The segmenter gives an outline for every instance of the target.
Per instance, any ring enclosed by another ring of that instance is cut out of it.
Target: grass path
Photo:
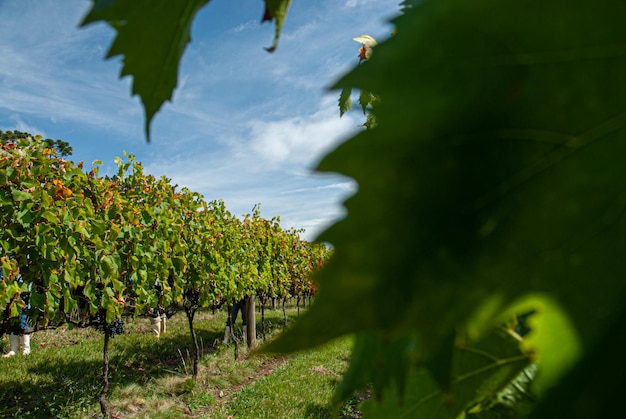
[[[110,389],[106,399],[116,418],[322,418],[331,417],[328,402],[339,379],[346,367],[351,343],[346,339],[334,342],[322,348],[285,357],[251,356],[242,348],[239,361],[234,360],[234,347],[221,345],[225,320],[225,313],[200,312],[196,317],[195,328],[200,340],[202,353],[197,381],[191,379],[191,342],[185,316],[181,313],[170,319],[167,334],[158,339],[151,335],[148,318],[129,320],[125,326],[127,333],[112,340],[110,350]],[[59,329],[34,333],[32,339],[32,354],[27,357],[17,356],[7,359],[0,358],[0,417],[41,418],[100,418],[98,398],[101,387],[102,357],[102,334],[92,329]],[[266,325],[271,335],[282,328],[282,310],[267,310]],[[347,404],[340,412],[340,418],[358,417],[358,412]],[[7,349],[8,339],[5,335],[0,343],[3,352]],[[293,321],[297,315],[294,308],[288,311],[289,320]]]
[[[346,367],[350,349],[347,341],[341,340],[330,344],[325,347],[292,356],[278,367],[272,374],[266,376],[243,388],[233,396],[229,402],[214,410],[215,417],[254,418],[332,418],[329,402],[335,387]]]

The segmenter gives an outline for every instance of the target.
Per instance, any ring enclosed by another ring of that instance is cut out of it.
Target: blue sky
[[[313,173],[312,169],[327,152],[354,133],[365,118],[356,110],[339,118],[337,103],[339,92],[327,88],[358,62],[358,44],[351,38],[367,33],[382,41],[393,29],[386,21],[397,13],[400,0],[294,0],[284,27],[278,49],[271,55],[262,48],[270,46],[274,35],[273,23],[260,24],[263,8],[262,0],[212,0],[199,14],[192,29],[192,42],[185,52],[172,102],[167,102],[153,120],[151,143],[145,142],[143,108],[137,96],[130,97],[131,78],[119,79],[120,59],[104,60],[115,31],[100,23],[77,28],[92,3],[88,0],[0,0],[0,130],[20,130],[70,142],[74,150],[71,159],[89,167],[94,160],[102,160],[101,174],[115,173],[114,158],[127,152],[136,156],[148,173],[167,176],[174,183],[202,194],[207,201],[222,198],[233,215],[247,214],[260,202],[263,217],[280,216],[282,227],[306,228],[305,238],[313,239],[323,228],[344,215],[341,202],[356,190],[356,184],[343,176]]]

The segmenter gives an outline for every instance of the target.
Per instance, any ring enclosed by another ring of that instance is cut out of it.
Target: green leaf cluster
[[[297,231],[280,229],[277,218],[271,221],[262,219],[258,205],[253,214],[240,219],[230,214],[222,201],[205,202],[202,196],[185,188],[178,190],[164,175],[160,178],[144,173],[142,165],[131,154],[117,159],[118,171],[116,176],[101,178],[96,164],[88,174],[82,170],[82,165],[65,160],[37,136],[5,142],[0,149],[0,260],[3,276],[0,280],[0,310],[4,317],[14,317],[25,304],[20,297],[26,285],[31,291],[32,320],[42,327],[67,322],[81,326],[102,325],[126,315],[142,315],[157,304],[174,309],[185,301],[190,292],[198,295],[198,306],[219,305],[257,293],[291,295],[302,295],[311,289],[309,274],[325,257],[327,249],[300,239]],[[280,258],[285,269],[276,269],[271,260]]]

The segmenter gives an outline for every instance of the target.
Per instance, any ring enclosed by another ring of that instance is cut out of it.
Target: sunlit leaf
[[[534,313],[526,319],[531,332],[524,338],[523,347],[526,352],[533,354],[533,360],[539,367],[539,374],[532,384],[533,390],[536,394],[540,394],[556,384],[559,378],[578,360],[582,348],[575,328],[566,314],[554,300],[544,295],[537,295],[529,294],[512,304],[507,310],[504,316],[509,317],[517,313],[526,313],[532,310]]]
[[[370,58],[373,51],[373,47],[377,45],[377,41],[372,36],[368,35],[363,35],[353,38],[353,40],[360,43],[361,47],[359,50],[359,63]]]
[[[352,102],[351,93],[352,89],[349,87],[344,87],[341,92],[338,105],[339,105],[340,113],[340,117],[352,108]]]
[[[30,199],[32,199],[32,193],[12,188],[11,190],[11,194],[14,200],[17,201],[22,201]]]
[[[586,353],[582,360],[567,374],[563,378],[559,387],[552,389],[540,403],[536,410],[532,414],[532,419],[549,419],[558,417],[579,419],[588,418],[605,418],[614,416],[623,410],[623,379],[626,375],[626,363],[622,361],[626,348],[626,308],[622,307],[623,311],[613,318],[607,331]]]
[[[53,212],[49,210],[46,210],[41,213],[41,217],[53,224],[57,224],[59,223],[59,219],[58,218]]]
[[[353,40],[361,44],[370,46],[372,47],[377,45],[377,43],[376,39],[369,35],[365,34],[357,37],[353,38]]]

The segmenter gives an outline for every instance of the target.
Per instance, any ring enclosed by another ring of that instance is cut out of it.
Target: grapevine
[[[222,201],[205,202],[202,196],[185,188],[178,190],[164,175],[160,178],[144,173],[142,165],[130,154],[117,159],[118,171],[114,177],[100,177],[98,161],[86,173],[82,163],[75,164],[65,159],[38,136],[22,136],[0,144],[0,231],[0,260],[3,276],[0,280],[0,310],[3,322],[17,313],[24,305],[18,297],[25,286],[32,289],[30,301],[36,331],[69,323],[81,327],[95,326],[105,332],[104,370],[108,371],[108,339],[123,334],[124,316],[144,316],[151,307],[161,306],[170,314],[182,308],[187,315],[195,349],[194,372],[196,376],[199,351],[193,324],[194,314],[199,308],[220,306],[258,293],[264,295],[301,290],[302,275],[285,267],[307,265],[306,247],[294,232],[280,229],[277,218],[270,221],[261,217],[259,206],[241,219],[231,214]],[[271,265],[281,258],[285,269],[275,270]],[[107,400],[101,398],[103,410]],[[155,293],[155,282],[161,291]]]

